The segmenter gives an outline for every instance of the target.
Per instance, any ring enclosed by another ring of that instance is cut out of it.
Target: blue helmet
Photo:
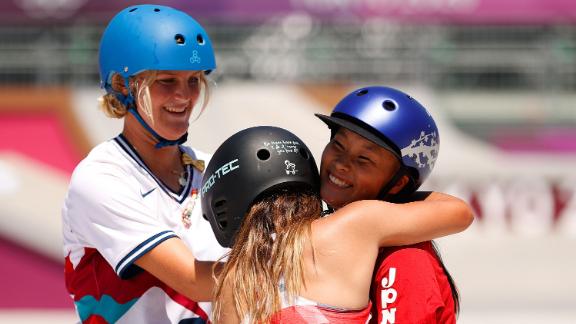
[[[439,152],[439,132],[434,120],[425,107],[409,95],[403,92],[392,88],[379,86],[372,86],[356,90],[344,97],[336,106],[330,116],[315,114],[334,131],[340,127],[344,127],[383,147],[395,155],[404,167],[409,170],[407,174],[411,180],[411,186],[408,190],[415,191],[431,173]]]
[[[211,42],[204,28],[188,14],[170,7],[158,5],[135,5],[121,11],[110,21],[101,38],[99,53],[99,59],[101,86],[111,93],[110,82],[113,74],[118,73],[126,80],[130,77],[147,70],[185,70],[204,71],[208,73],[216,67],[214,54]]]

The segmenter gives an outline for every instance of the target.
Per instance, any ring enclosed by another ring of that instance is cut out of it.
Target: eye
[[[171,84],[175,83],[177,81],[173,78],[160,78],[162,79],[157,79],[156,81],[162,84],[168,85]]]
[[[332,144],[334,148],[340,151],[344,149],[344,147],[338,140],[334,139],[333,141],[332,139]]]
[[[198,82],[200,82],[198,77],[194,76],[194,77],[189,78],[188,83],[191,84],[196,85],[200,83]]]
[[[374,161],[368,157],[366,156],[358,156],[357,160],[359,163],[360,164],[365,165],[369,164],[371,165],[375,165]]]

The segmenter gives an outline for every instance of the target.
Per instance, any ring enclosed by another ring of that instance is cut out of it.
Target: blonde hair
[[[322,208],[320,199],[317,193],[305,192],[280,192],[254,203],[248,212],[235,239],[234,245],[218,281],[213,312],[213,317],[217,323],[223,309],[224,297],[223,287],[231,290],[234,308],[240,320],[255,323],[264,322],[281,309],[280,283],[284,281],[286,294],[290,302],[305,285],[303,261],[304,250],[311,240],[311,223],[321,215]]]
[[[157,75],[157,71],[145,71],[138,74],[134,77],[130,78],[130,84],[131,92],[136,94],[135,99],[153,123],[152,112],[152,108],[151,99],[149,91],[149,87],[155,80]],[[109,118],[123,118],[128,112],[128,108],[116,96],[124,90],[124,80],[119,74],[115,74],[112,79],[112,87],[114,91],[107,93],[100,98],[100,107]],[[201,90],[203,94],[203,99],[200,113],[196,119],[202,114],[208,103],[210,96],[210,80],[205,76],[204,72],[199,71],[198,76],[201,86]]]

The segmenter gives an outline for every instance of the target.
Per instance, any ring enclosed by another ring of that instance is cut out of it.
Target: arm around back
[[[473,213],[471,207],[461,199],[442,193],[433,192],[425,200],[401,204],[397,204],[373,200],[369,200],[353,202],[337,211],[335,215],[343,222],[348,223],[346,227],[353,229],[359,237],[377,243],[379,247],[386,246],[407,245],[430,240],[463,231],[473,222]]]

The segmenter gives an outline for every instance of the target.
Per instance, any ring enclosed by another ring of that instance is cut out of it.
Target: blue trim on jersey
[[[179,193],[174,192],[152,173],[152,171],[150,170],[136,151],[126,138],[121,134],[114,138],[114,141],[142,168],[155,180],[162,190],[175,200],[181,204],[190,194],[192,186],[193,169],[190,165],[186,165],[187,175],[187,180],[186,184]],[[179,149],[182,151],[182,148]]]
[[[115,271],[121,279],[126,279],[126,275],[135,261],[143,255],[164,241],[170,238],[175,237],[179,237],[172,231],[164,231],[154,235],[141,243],[130,252],[123,258],[118,263],[115,269]]]
[[[102,295],[101,299],[97,300],[92,296],[86,296],[74,303],[82,323],[92,315],[98,315],[104,318],[107,323],[114,323],[128,311],[139,298],[133,299],[124,304],[117,303],[110,295]]]

